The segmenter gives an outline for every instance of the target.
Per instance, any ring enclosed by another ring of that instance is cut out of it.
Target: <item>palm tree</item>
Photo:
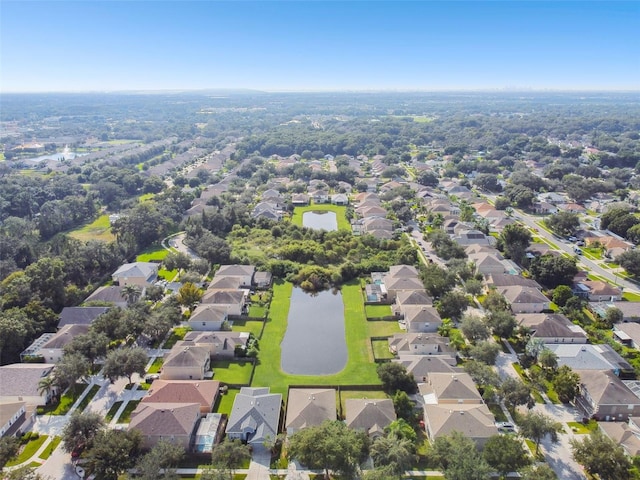
[[[141,289],[138,285],[129,284],[122,287],[122,295],[126,300],[128,305],[132,305],[134,303],[140,298],[141,294]]]
[[[45,377],[41,378],[38,384],[38,394],[43,395],[48,399],[52,392],[54,392],[56,385],[56,381],[53,375],[48,375]]]

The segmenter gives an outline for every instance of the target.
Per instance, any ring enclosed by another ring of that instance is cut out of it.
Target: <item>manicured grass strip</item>
[[[240,389],[229,388],[227,392],[223,395],[219,395],[214,410],[217,413],[225,414],[230,415],[235,397],[240,391]]]
[[[158,373],[160,370],[162,366],[163,362],[163,358],[161,357],[157,357],[153,362],[149,368],[147,372],[147,373],[151,374]]]
[[[493,403],[488,403],[487,405],[489,409],[494,416],[496,421],[499,422],[505,422],[508,420],[507,417],[499,404]]]
[[[49,436],[45,435],[41,435],[37,438],[29,441],[24,447],[21,453],[16,457],[8,462],[7,462],[6,466],[11,467],[25,462],[34,456],[34,455],[43,444]]]
[[[183,340],[187,332],[191,328],[183,327],[177,327],[172,330],[171,334],[167,340],[164,344],[162,348],[165,349],[169,349],[173,347],[178,340]]]
[[[288,386],[292,384],[341,385],[379,384],[369,340],[368,328],[364,312],[364,307],[359,283],[355,281],[343,286],[341,291],[345,309],[345,325],[348,362],[344,370],[337,374],[322,376],[288,375],[281,370],[281,343],[286,331],[290,300],[293,284],[286,282],[279,282],[275,284],[268,322],[265,327],[265,336],[269,341],[260,343],[260,351],[252,386],[270,386],[272,392],[285,394]]]
[[[87,406],[96,394],[100,389],[100,385],[93,385],[88,393],[82,400],[79,404],[77,408],[77,412],[82,412]]]
[[[233,320],[232,331],[237,332],[248,332],[253,334],[256,338],[260,338],[264,324],[264,321],[242,320]]]
[[[400,333],[404,332],[400,327],[397,321],[368,321],[367,324],[369,337],[390,336]]]
[[[162,261],[167,255],[170,252],[164,248],[160,245],[153,245],[145,250],[135,258],[137,262],[141,262]]]
[[[365,305],[365,312],[367,318],[378,318],[392,315],[392,310],[390,305]]]
[[[71,408],[75,402],[87,386],[86,384],[77,384],[68,389],[61,397],[59,402],[57,405],[53,404],[42,407],[38,407],[38,414],[61,415],[65,415]]]
[[[62,440],[61,437],[57,436],[52,439],[52,440],[46,448],[41,454],[39,458],[44,460],[48,459],[53,452],[58,446]]]
[[[248,385],[251,378],[251,373],[253,369],[252,363],[248,361],[213,361],[212,365],[215,380],[230,384],[239,385]]]
[[[108,424],[112,420],[117,412],[121,406],[123,402],[121,401],[116,401],[109,410],[105,417],[105,420]]]
[[[389,345],[387,340],[373,340],[372,343],[373,350],[375,359],[391,359],[395,357],[389,350]]]
[[[597,421],[591,419],[588,424],[584,424],[579,422],[567,422],[567,424],[572,431],[576,434],[588,434],[598,429]]]
[[[349,222],[346,218],[346,208],[348,207],[328,204],[316,204],[308,206],[300,207],[295,207],[291,220],[294,225],[303,226],[303,215],[305,212],[322,211],[328,211],[336,213],[337,225],[339,230],[351,230],[351,226]]]
[[[67,234],[71,237],[82,241],[95,240],[99,240],[107,242],[115,241],[115,237],[110,230],[111,227],[109,219],[109,215],[106,214],[99,217],[91,223],[79,228],[72,230]]]
[[[640,302],[640,295],[634,293],[628,292],[624,292],[622,296],[625,299],[628,301],[636,302]]]
[[[127,403],[127,404],[123,411],[118,420],[118,423],[129,423],[131,415],[131,414],[136,408],[140,402],[140,400],[132,400]]]

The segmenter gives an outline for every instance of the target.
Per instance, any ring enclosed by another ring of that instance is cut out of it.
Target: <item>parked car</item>
[[[515,428],[513,424],[508,422],[496,422],[496,426],[500,432],[515,432]]]

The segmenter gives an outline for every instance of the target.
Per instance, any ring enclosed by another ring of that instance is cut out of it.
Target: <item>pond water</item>
[[[335,212],[325,211],[309,211],[303,213],[303,226],[306,227],[318,230],[334,231],[338,230],[337,217]]]
[[[289,374],[308,375],[328,375],[337,373],[345,368],[347,361],[347,351],[344,318],[344,306],[340,292],[324,291],[311,295],[298,288],[294,288],[292,292],[288,320],[288,326],[282,344],[281,366],[283,371]]]

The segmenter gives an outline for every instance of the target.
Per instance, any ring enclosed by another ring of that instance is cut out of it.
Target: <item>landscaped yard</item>
[[[114,417],[123,402],[121,401],[116,401],[112,406],[107,413],[105,417],[105,422],[109,423]]]
[[[588,434],[598,429],[598,425],[596,420],[590,420],[589,423],[585,424],[578,422],[567,422],[567,424],[574,434]]]
[[[265,321],[245,320],[241,319],[239,320],[233,320],[232,331],[241,332],[248,332],[253,334],[256,338],[260,338]]]
[[[100,389],[100,385],[93,385],[88,393],[82,400],[79,404],[77,408],[77,412],[82,412],[87,406],[91,401],[95,395]]]
[[[157,357],[153,362],[147,371],[147,373],[152,374],[157,373],[159,372],[161,368],[163,363],[163,358],[161,357]]]
[[[63,438],[57,436],[53,438],[53,439],[46,448],[39,456],[38,458],[45,460],[49,458],[53,452],[58,446]]]
[[[258,318],[264,318],[265,312],[266,312],[266,308],[262,306],[255,305],[251,305],[249,309],[248,315],[251,317]]]
[[[190,328],[184,327],[177,327],[172,330],[171,334],[167,340],[164,344],[162,348],[165,349],[169,349],[173,347],[178,340],[183,340],[187,332],[190,331]]]
[[[252,384],[259,386],[270,386],[272,392],[285,394],[289,384],[347,385],[379,384],[369,340],[368,330],[359,282],[352,282],[342,287],[342,296],[345,307],[345,326],[348,360],[346,368],[338,374],[323,376],[287,375],[281,369],[281,343],[286,331],[290,300],[293,284],[286,282],[276,282],[270,309],[270,321],[266,324],[263,338],[269,341],[261,341],[259,359]]]
[[[398,333],[407,333],[400,328],[398,321],[367,321],[368,333],[368,337],[390,336],[394,335]]]
[[[392,310],[390,305],[365,305],[365,312],[367,318],[377,318],[384,317],[392,315]]]
[[[68,235],[74,238],[82,241],[95,240],[99,240],[107,242],[115,241],[115,237],[110,230],[111,226],[109,220],[109,216],[105,214],[99,217],[91,223],[68,232]]]
[[[351,226],[345,215],[347,207],[328,204],[313,204],[313,205],[301,207],[296,207],[291,218],[292,223],[299,226],[303,226],[303,215],[305,212],[322,211],[330,211],[336,213],[337,224],[339,230],[351,230]]]
[[[47,435],[39,435],[36,439],[33,438],[29,440],[17,457],[7,462],[6,466],[10,467],[13,466],[18,465],[32,458],[37,451],[41,447],[48,437]]]
[[[214,372],[214,379],[228,384],[241,385],[248,385],[250,380],[253,367],[252,363],[248,361],[224,361],[221,360],[212,362],[212,368]]]
[[[123,411],[118,420],[118,423],[129,423],[131,415],[131,414],[136,408],[140,402],[140,400],[132,400],[127,403],[127,404]]]
[[[52,404],[42,407],[38,407],[38,414],[60,415],[64,415],[68,412],[87,386],[87,384],[77,384],[70,388],[62,395],[58,404]]]
[[[640,295],[629,292],[624,292],[623,295],[622,295],[625,300],[633,302],[640,302]]]
[[[373,350],[375,359],[391,359],[395,356],[389,351],[389,345],[387,340],[372,340],[372,346]]]
[[[240,389],[229,388],[224,395],[219,395],[214,408],[215,412],[223,414],[230,415],[235,397],[240,391]]]

